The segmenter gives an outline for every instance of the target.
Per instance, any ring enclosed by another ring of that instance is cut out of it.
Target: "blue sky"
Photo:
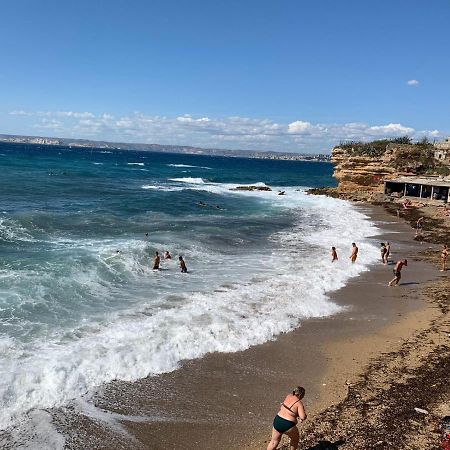
[[[0,33],[0,133],[38,135],[233,148],[309,152],[329,152],[333,145],[344,139],[367,139],[408,134],[417,138],[424,135],[438,139],[450,134],[450,0],[367,0],[235,0],[219,1],[101,0],[55,1],[15,0],[3,3]]]

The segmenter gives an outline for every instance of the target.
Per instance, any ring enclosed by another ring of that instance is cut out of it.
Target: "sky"
[[[2,3],[2,24],[0,31],[0,133],[81,138],[126,142],[153,143],[235,149],[267,150],[307,153],[329,153],[333,146],[344,140],[367,140],[408,135],[416,139],[424,137],[439,140],[450,135],[450,0],[444,0],[175,0],[15,0]]]

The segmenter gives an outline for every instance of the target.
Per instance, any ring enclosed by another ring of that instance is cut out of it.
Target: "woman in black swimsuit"
[[[286,434],[290,439],[290,449],[292,450],[297,449],[299,438],[299,432],[296,426],[299,418],[300,422],[306,420],[306,414],[301,400],[302,400],[305,394],[305,389],[299,386],[293,390],[292,394],[288,394],[281,405],[278,413],[275,417],[273,422],[272,437],[267,447],[267,450],[275,450],[279,443],[283,434]]]

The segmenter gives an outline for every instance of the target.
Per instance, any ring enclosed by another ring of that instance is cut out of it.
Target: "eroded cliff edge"
[[[308,192],[315,194],[325,194],[330,196],[359,201],[379,202],[384,200],[383,188],[385,180],[392,179],[406,174],[411,175],[445,175],[449,172],[448,165],[434,159],[434,146],[428,142],[412,143],[404,143],[384,140],[367,143],[350,143],[337,146],[333,149],[331,160],[334,165],[334,177],[338,183],[337,188],[324,188],[312,189]]]

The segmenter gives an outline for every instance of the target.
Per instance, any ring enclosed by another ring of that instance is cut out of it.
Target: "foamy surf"
[[[132,381],[146,376],[175,370],[183,360],[201,357],[211,352],[234,352],[265,342],[313,317],[322,317],[339,312],[340,308],[329,300],[329,292],[342,287],[350,277],[358,275],[379,257],[367,238],[377,232],[372,224],[350,204],[332,199],[306,195],[301,185],[306,186],[308,178],[298,179],[299,164],[284,174],[282,179],[295,179],[295,186],[278,186],[270,177],[266,163],[260,173],[247,178],[254,168],[251,161],[215,161],[221,170],[210,169],[207,177],[174,177],[175,156],[123,153],[101,155],[106,160],[101,172],[93,163],[98,155],[83,154],[87,161],[76,161],[83,170],[74,174],[57,159],[54,163],[55,171],[71,173],[67,178],[47,177],[48,168],[37,167],[32,181],[12,178],[10,191],[1,190],[0,243],[4,262],[0,269],[0,298],[3,321],[0,325],[0,428],[20,431],[17,441],[46,448],[39,436],[53,436],[49,448],[60,444],[51,427],[51,416],[39,414],[45,409],[74,403],[112,379]],[[330,266],[329,249],[334,244],[341,255],[347,252],[352,241],[357,241],[363,258],[352,266],[346,257]],[[155,250],[172,252],[173,260],[163,260],[160,271],[150,270]],[[20,188],[17,198],[26,200],[25,206],[14,210],[8,197]],[[241,185],[270,186],[272,191],[234,191]],[[177,256],[182,254],[188,265],[189,274],[181,274],[177,265]],[[192,169],[200,169],[212,160],[192,157]],[[146,156],[146,170],[126,170],[126,165],[139,165]],[[274,167],[277,180],[289,164]]]

